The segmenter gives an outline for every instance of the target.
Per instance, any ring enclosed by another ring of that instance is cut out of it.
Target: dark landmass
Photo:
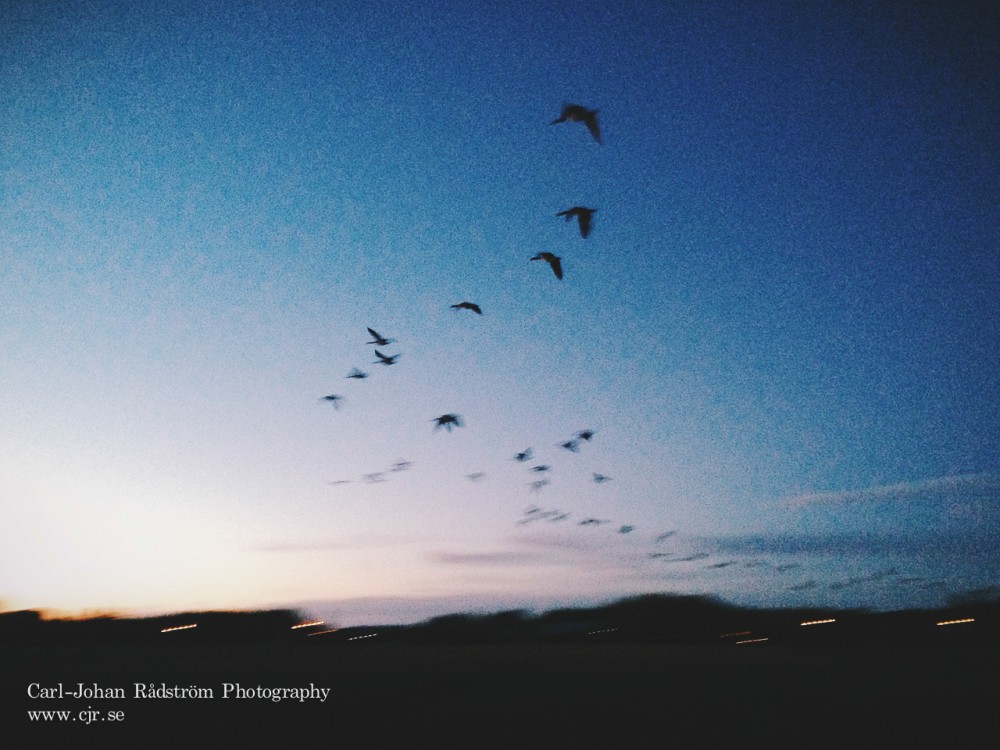
[[[394,746],[407,741],[438,741],[461,748],[516,741],[518,747],[565,747],[572,743],[594,744],[601,738],[623,747],[651,741],[692,741],[701,747],[755,741],[773,745],[966,746],[995,734],[996,681],[1000,664],[1000,601],[970,599],[943,609],[893,612],[743,609],[704,597],[642,596],[595,608],[448,615],[413,625],[334,628],[327,623],[304,626],[297,611],[203,612],[133,619],[46,620],[34,611],[0,614],[3,725],[23,728],[42,747],[63,737],[108,746],[164,738],[199,748],[224,739],[227,744],[325,740],[336,746]],[[326,688],[327,698],[222,697],[225,684],[251,689]],[[212,698],[138,698],[135,686],[209,688]],[[40,699],[28,695],[33,686],[94,687],[94,697]],[[42,721],[27,714],[39,710],[69,710],[74,721]],[[86,724],[79,717],[87,708],[103,715]],[[109,720],[103,713],[121,710],[123,719]],[[117,696],[101,696],[108,687],[123,691]]]

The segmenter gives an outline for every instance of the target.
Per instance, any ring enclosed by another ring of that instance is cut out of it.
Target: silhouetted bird
[[[571,104],[565,104],[559,117],[554,120],[549,124],[553,125],[569,121],[574,122],[584,122],[591,134],[598,143],[602,141],[597,116],[598,110],[589,110],[581,105]]]
[[[531,467],[530,471],[537,473],[545,472],[550,470],[550,467],[547,465],[538,465]]]
[[[352,371],[345,377],[352,379],[363,379],[368,377],[368,373],[364,372],[357,368],[353,368]]]
[[[453,426],[462,427],[461,418],[457,415],[448,413],[440,416],[434,419],[435,425],[435,431],[441,427],[445,427],[450,432]]]
[[[412,462],[405,460],[400,460],[395,462],[390,469],[390,471],[395,472],[399,472],[404,471],[408,469],[412,466]]]
[[[627,534],[633,531],[636,528],[632,525],[624,525],[619,528],[618,533],[623,534]]]
[[[598,484],[601,484],[611,480],[611,477],[595,472],[593,475],[593,481]]]
[[[394,364],[400,355],[385,355],[375,349],[375,353],[378,359],[375,363],[386,365],[390,365]]]
[[[327,401],[331,403],[334,407],[339,410],[340,404],[344,397],[335,394],[331,394],[323,397],[319,400]]]
[[[373,340],[366,343],[381,346],[386,346],[389,344],[394,342],[396,340],[386,338],[370,327],[366,328],[373,338]]]
[[[664,541],[672,536],[676,535],[677,531],[676,530],[672,530],[663,533],[654,538],[654,542],[658,543]]]
[[[369,483],[377,483],[386,481],[383,472],[374,472],[363,475],[364,480]]]
[[[465,478],[475,482],[480,480],[485,477],[485,473],[481,471],[478,471],[465,475]]]
[[[557,216],[564,216],[567,221],[571,220],[575,216],[578,220],[579,229],[582,237],[586,239],[590,233],[592,216],[596,209],[577,206],[557,213]]]
[[[459,303],[451,305],[451,308],[456,309],[466,309],[476,313],[477,314],[482,315],[482,312],[480,306],[474,303],[464,301]]]
[[[571,452],[579,452],[579,445],[577,440],[569,440],[559,444],[563,448]]]
[[[550,265],[556,277],[561,280],[563,277],[563,272],[561,264],[561,258],[549,252],[542,252],[531,258],[532,261],[539,260],[543,260]]]
[[[529,460],[532,456],[532,448],[528,448],[523,451],[518,453],[514,455],[514,460],[521,462]]]
[[[548,479],[540,479],[542,480],[537,480],[530,483],[530,487],[535,491],[539,490],[550,483]]]
[[[587,526],[588,525],[598,525],[605,524],[610,522],[609,520],[605,520],[594,518],[588,518],[579,522],[579,525]]]
[[[587,429],[577,433],[577,437],[583,440],[588,441],[593,437],[595,431]]]

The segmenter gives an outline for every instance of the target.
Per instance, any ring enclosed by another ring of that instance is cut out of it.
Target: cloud
[[[718,537],[711,540],[719,551],[730,554],[817,555],[849,556],[853,555],[890,554],[925,556],[935,553],[945,556],[963,556],[967,559],[992,558],[997,539],[990,529],[980,529],[974,532],[940,532],[917,534],[865,531],[826,533],[787,533]]]
[[[854,491],[836,491],[805,494],[786,500],[788,506],[795,509],[818,504],[840,504],[882,501],[895,502],[910,502],[918,500],[934,500],[939,501],[981,499],[1000,499],[1000,475],[993,473],[978,473],[952,476],[873,487]]]
[[[436,552],[429,555],[429,559],[434,562],[452,565],[487,566],[515,566],[534,565],[545,561],[537,556],[527,555],[522,552],[501,552],[467,553]]]

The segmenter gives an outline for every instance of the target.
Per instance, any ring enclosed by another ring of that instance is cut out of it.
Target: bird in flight
[[[600,144],[601,140],[600,128],[597,119],[598,110],[589,110],[581,105],[571,104],[564,104],[561,115],[549,124],[552,125],[569,121],[574,122],[583,122],[586,126],[596,141]]]
[[[435,423],[435,431],[441,427],[445,427],[450,432],[453,426],[461,427],[462,423],[459,415],[449,413],[437,417],[433,420]]]
[[[412,462],[404,459],[400,459],[391,466],[390,471],[395,472],[399,472],[404,471],[408,469],[412,466]]]
[[[530,471],[537,473],[542,473],[550,470],[550,466],[542,464],[531,467]]]
[[[577,524],[583,526],[596,525],[600,525],[605,524],[611,522],[608,520],[593,518],[588,518],[581,521]]]
[[[385,355],[375,349],[375,353],[378,358],[376,362],[384,365],[390,365],[394,364],[400,355],[399,354],[393,355]]]
[[[587,429],[581,431],[577,433],[577,438],[587,441],[591,440],[594,434],[594,430]]]
[[[598,484],[602,484],[603,483],[611,480],[611,477],[595,472],[593,475],[593,481]]]
[[[532,456],[532,448],[528,448],[523,451],[518,453],[514,455],[514,460],[521,462],[529,460]]]
[[[577,440],[573,439],[560,443],[559,446],[571,452],[579,452],[579,444]]]
[[[340,402],[343,400],[343,396],[333,394],[322,397],[320,400],[330,402],[334,407],[334,408],[339,410],[340,406]]]
[[[372,328],[368,327],[367,329],[374,340],[367,342],[368,344],[372,344],[384,347],[391,343],[394,343],[395,340],[384,337]]]
[[[561,264],[561,258],[549,252],[542,252],[531,258],[532,261],[538,260],[542,260],[549,263],[556,277],[561,280],[563,277],[563,272]]]
[[[465,478],[469,479],[470,481],[477,482],[485,477],[485,472],[480,471],[476,471],[465,475]]]
[[[582,237],[586,239],[590,233],[592,217],[597,210],[585,207],[577,206],[557,213],[557,216],[563,216],[567,221],[571,220],[574,216],[577,218],[580,232]]]
[[[367,373],[362,371],[358,368],[353,368],[352,371],[345,377],[352,379],[363,379],[368,377]]]
[[[476,313],[477,314],[482,315],[482,311],[479,305],[468,301],[464,301],[459,303],[451,305],[451,308],[456,309],[466,309]]]

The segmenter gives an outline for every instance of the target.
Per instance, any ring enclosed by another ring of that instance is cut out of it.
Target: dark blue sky
[[[0,16],[0,302],[3,549],[0,600],[5,606],[150,610],[354,600],[356,615],[446,609],[587,601],[645,591],[705,592],[741,602],[889,607],[931,604],[998,585],[1000,236],[996,195],[1000,10],[992,3],[627,3],[502,3],[474,11],[465,3],[176,2],[159,7],[109,2],[7,2]],[[599,109],[601,145],[577,122],[550,126],[566,101]],[[589,238],[555,214],[577,204],[597,208]],[[397,365],[377,365],[367,326],[392,338]],[[532,257],[545,250],[562,257],[563,281]],[[558,446],[584,427],[596,431],[575,453]],[[463,426],[434,432],[433,418],[458,413]],[[543,473],[511,459],[530,445]],[[449,307],[464,299],[481,305],[483,316]]]

